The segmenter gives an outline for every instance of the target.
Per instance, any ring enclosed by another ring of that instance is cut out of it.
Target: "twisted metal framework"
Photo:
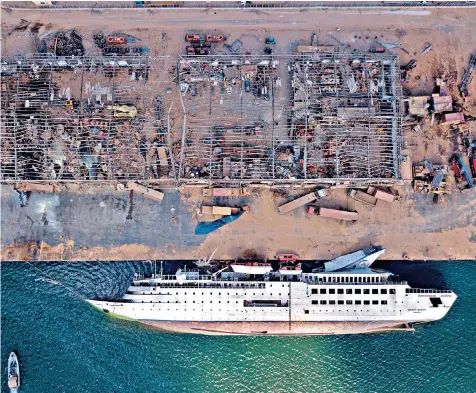
[[[419,8],[464,7],[475,7],[475,1],[431,1],[376,1],[372,2],[366,1],[326,1],[312,2],[278,1],[274,2],[262,1],[253,1],[246,4],[240,4],[240,2],[230,2],[225,1],[221,2],[193,1],[174,1],[162,2],[154,4],[154,2],[138,4],[137,2],[113,2],[109,4],[108,2],[79,2],[75,3],[61,2],[57,2],[51,5],[29,5],[5,1],[1,6],[7,8],[34,9],[49,9],[53,10],[72,9],[148,9],[161,8],[165,9],[210,8],[237,9],[259,9],[263,8],[270,9],[318,8],[325,9],[366,8]]]
[[[388,54],[376,54],[320,52],[313,55],[305,54],[266,56],[220,55],[182,57],[140,56],[62,58],[40,55],[4,60],[2,66],[1,181],[8,181],[146,181],[186,184],[232,185],[263,182],[274,184],[319,183],[359,185],[384,183],[390,184],[398,180],[402,144],[399,69],[396,56]]]
[[[274,183],[389,183],[398,181],[402,139],[401,132],[401,89],[399,81],[399,68],[396,56],[387,54],[374,54],[321,52],[314,55],[309,54],[281,56],[214,56],[192,57],[179,62],[179,82],[185,92],[184,109],[188,116],[187,125],[184,129],[182,165],[178,179],[183,182],[240,183],[259,181]],[[187,92],[191,85],[193,94]]]

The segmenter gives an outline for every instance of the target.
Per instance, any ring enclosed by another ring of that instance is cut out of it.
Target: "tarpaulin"
[[[220,228],[225,225],[230,223],[238,219],[244,212],[243,211],[235,215],[226,216],[218,220],[211,222],[201,222],[196,226],[195,231],[195,235],[206,235]]]

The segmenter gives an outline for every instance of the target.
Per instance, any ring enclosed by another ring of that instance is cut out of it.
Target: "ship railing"
[[[311,285],[349,285],[353,286],[358,285],[408,285],[408,281],[390,281],[390,280],[375,282],[349,282],[327,281],[316,281],[308,279],[302,277],[300,281]],[[285,281],[294,281],[292,280],[282,280]]]
[[[427,293],[431,294],[446,293],[452,293],[452,291],[450,290],[445,290],[429,289],[411,288],[407,288],[406,291],[406,293]]]
[[[226,289],[236,289],[240,288],[247,289],[265,289],[265,283],[252,282],[248,283],[239,282],[231,281],[231,280],[227,282],[220,281],[220,282],[207,281],[199,282],[200,281],[188,282],[186,281],[181,283],[176,281],[174,282],[165,282],[163,281],[150,283],[150,287],[171,288],[196,288],[211,289],[215,288]],[[133,285],[133,288],[130,288],[130,290],[134,290],[136,288],[141,288],[138,290],[143,291],[143,286],[140,287]]]

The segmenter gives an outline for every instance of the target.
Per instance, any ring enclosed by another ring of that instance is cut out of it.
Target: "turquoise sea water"
[[[403,332],[367,335],[316,337],[219,337],[174,334],[159,332],[138,323],[108,316],[82,301],[78,294],[87,297],[114,297],[122,294],[130,282],[134,271],[150,270],[150,265],[138,262],[94,263],[3,263],[1,272],[2,340],[1,352],[2,366],[2,391],[7,391],[4,375],[6,358],[11,350],[18,351],[22,368],[22,392],[34,393],[53,392],[95,392],[263,392],[276,393],[299,392],[420,392],[425,393],[476,392],[476,262],[402,263],[384,264],[388,270],[398,271],[413,284],[423,287],[450,288],[460,296],[444,320],[416,327],[416,333]]]

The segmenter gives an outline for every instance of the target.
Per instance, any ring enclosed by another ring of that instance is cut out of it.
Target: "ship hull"
[[[408,323],[401,321],[361,322],[293,322],[290,324],[287,322],[185,322],[163,321],[141,320],[140,322],[161,330],[177,333],[182,333],[212,335],[236,335],[259,336],[285,336],[328,335],[357,334],[363,334],[396,331],[415,331]]]

